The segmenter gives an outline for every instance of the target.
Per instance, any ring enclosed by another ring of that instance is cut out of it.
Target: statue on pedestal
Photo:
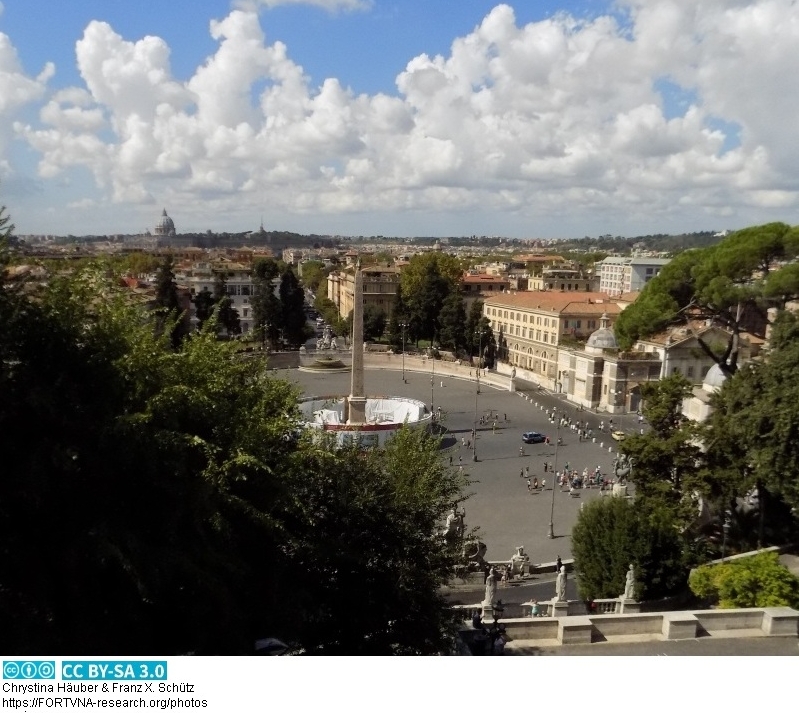
[[[622,597],[624,599],[634,600],[635,574],[634,565],[630,564],[626,575],[625,588]]]
[[[566,573],[565,566],[561,566],[557,575],[555,585],[555,600],[559,602],[566,602]]]
[[[525,554],[523,546],[518,546],[515,553],[510,560],[510,571],[513,576],[521,575],[524,574],[524,568],[529,562],[529,555]]]
[[[483,603],[484,606],[492,606],[496,597],[498,582],[498,575],[496,569],[492,567],[487,575],[485,589],[485,595]]]

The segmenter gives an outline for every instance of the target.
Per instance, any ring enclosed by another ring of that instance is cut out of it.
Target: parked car
[[[542,443],[546,441],[546,436],[538,432],[530,431],[522,434],[522,438],[523,442],[529,444]]]
[[[619,430],[615,430],[611,432],[611,436],[614,440],[618,441],[622,441],[625,440],[626,435],[624,431]]]

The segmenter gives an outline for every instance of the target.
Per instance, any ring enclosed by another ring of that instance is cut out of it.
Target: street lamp
[[[722,527],[723,533],[723,537],[721,555],[721,560],[723,564],[725,560],[726,543],[727,537],[731,526],[730,515],[730,511],[725,511],[724,521]]]
[[[548,536],[549,539],[554,539],[554,516],[555,494],[556,485],[553,474],[551,509]],[[558,451],[560,443],[560,421],[558,421],[556,436],[554,458],[553,473],[557,473],[557,465]]]
[[[482,347],[481,340],[483,334],[483,330],[476,330],[476,334],[478,335],[478,349],[477,372],[477,376],[475,396],[474,418],[473,437],[473,461],[477,463],[476,442],[477,438],[476,433],[477,420],[478,402],[478,396],[480,393],[480,381],[481,351]]]
[[[403,322],[399,325],[402,329],[402,374],[403,382],[407,384],[405,373],[405,330],[408,326],[407,322]]]
[[[432,370],[430,379],[431,387],[431,413],[435,414],[434,403],[434,381],[435,375],[434,371],[435,367],[435,362],[434,345],[431,340],[430,355],[432,366]]]

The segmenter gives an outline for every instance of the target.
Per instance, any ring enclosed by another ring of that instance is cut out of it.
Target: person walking
[[[453,464],[453,457],[451,454],[449,457],[449,465],[452,466]]]
[[[527,486],[528,492],[532,492],[532,484],[530,479],[528,477],[527,482]]]
[[[525,466],[526,475],[529,477],[529,466]]]

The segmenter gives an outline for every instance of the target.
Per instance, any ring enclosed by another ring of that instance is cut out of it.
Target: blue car
[[[527,444],[531,444],[542,443],[546,441],[546,436],[537,432],[531,431],[523,433],[522,438],[523,442]]]

